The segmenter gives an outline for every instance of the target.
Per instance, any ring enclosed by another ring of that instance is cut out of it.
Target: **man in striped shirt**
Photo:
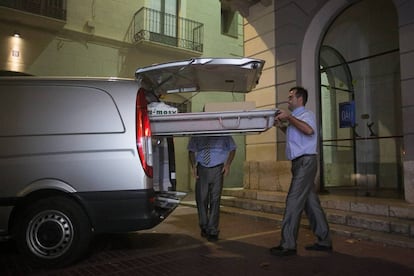
[[[236,149],[236,144],[231,136],[195,136],[190,139],[188,146],[190,160],[192,168],[192,173],[196,180],[195,191],[199,220],[199,225],[201,229],[201,236],[206,237],[209,241],[213,242],[218,240],[219,230],[219,224],[220,202],[223,185],[223,177],[229,173],[230,167],[235,155]]]

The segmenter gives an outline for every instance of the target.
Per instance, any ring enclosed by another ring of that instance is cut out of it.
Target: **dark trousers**
[[[204,167],[199,164],[197,168],[198,177],[195,188],[196,201],[197,205],[200,228],[206,231],[210,235],[218,235],[219,231],[218,226],[219,228],[220,202],[223,183],[223,176],[222,171],[223,165],[219,165],[211,168]]]
[[[292,179],[291,184],[286,201],[286,207],[282,224],[282,240],[280,244],[283,248],[291,249],[295,249],[302,212],[304,210],[309,220],[311,229],[318,238],[317,243],[321,245],[331,246],[331,240],[328,225],[325,214],[320,204],[318,196],[314,190],[314,181],[317,171],[317,159],[316,155],[306,155],[292,161]]]

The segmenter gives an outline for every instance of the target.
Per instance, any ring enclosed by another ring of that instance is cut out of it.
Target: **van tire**
[[[41,199],[29,205],[24,210],[17,226],[16,241],[18,249],[26,258],[30,265],[37,267],[62,267],[70,264],[74,262],[84,255],[88,249],[92,236],[91,226],[87,216],[79,204],[65,196],[55,196]]]

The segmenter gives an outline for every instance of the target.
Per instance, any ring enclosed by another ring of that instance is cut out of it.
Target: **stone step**
[[[382,243],[386,245],[396,246],[410,248],[414,248],[414,238],[405,235],[394,233],[389,233],[365,229],[352,226],[354,224],[346,225],[334,222],[333,217],[332,220],[329,224],[332,233],[350,238],[350,242],[356,239],[367,240]],[[275,213],[245,209],[226,205],[222,205],[220,211],[224,213],[235,215],[251,217],[259,221],[269,221],[275,223],[275,225],[281,225],[283,215],[279,213]],[[181,205],[196,207],[194,196],[190,195],[181,202]],[[336,216],[335,220],[347,215],[345,211],[337,210],[333,210],[337,213],[330,213],[326,216]],[[309,227],[308,220],[304,217],[301,221],[301,227]],[[222,198],[226,201],[226,195]]]
[[[338,224],[351,227],[368,230],[393,234],[402,235],[409,237],[414,237],[414,221],[407,219],[396,218],[366,214],[361,214],[361,213],[345,211],[330,209],[325,209],[326,214],[329,224]]]
[[[266,191],[248,189],[238,188],[224,188],[222,192],[222,195],[227,196],[231,196],[239,198],[251,199],[263,201],[276,202],[284,203],[286,198],[286,192]]]
[[[388,217],[393,218],[398,218],[405,219],[414,220],[414,205],[401,201],[403,200],[387,199],[376,198],[358,197],[348,197],[340,196],[324,195],[320,195],[321,204],[324,208],[340,210],[359,213],[364,214],[368,214]]]
[[[414,220],[414,204],[407,203],[401,200],[363,197],[337,196],[333,195],[320,195],[321,204],[323,208],[340,210],[360,213],[364,214],[381,215],[391,217]],[[224,188],[222,195],[230,197],[234,197],[244,199],[249,199],[273,203],[285,203],[286,196],[286,192],[251,190],[248,190],[241,188]]]
[[[387,216],[382,214],[384,212],[375,212],[365,213],[347,210],[346,211],[333,208],[327,208],[325,205],[324,209],[329,223],[338,224],[366,230],[403,235],[409,237],[414,237],[414,220],[404,218]],[[281,216],[283,215],[285,204],[280,202],[274,202],[240,198],[229,196],[222,196],[221,203],[223,206],[234,207],[246,210],[257,211],[274,214]],[[336,205],[330,204],[331,207]]]
[[[253,199],[249,199],[241,198],[230,196],[224,196],[224,194],[221,198],[221,204],[225,206],[228,206],[240,208],[245,210],[260,211],[269,213],[282,214],[283,214],[285,207],[285,203],[278,202],[262,201]]]

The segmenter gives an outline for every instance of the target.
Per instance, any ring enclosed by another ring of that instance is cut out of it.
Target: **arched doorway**
[[[319,60],[320,68],[320,95],[321,141],[320,145],[321,159],[321,187],[331,192],[357,195],[385,197],[402,197],[402,142],[400,73],[398,35],[398,19],[395,7],[391,0],[364,0],[349,7],[332,22],[321,43]]]

